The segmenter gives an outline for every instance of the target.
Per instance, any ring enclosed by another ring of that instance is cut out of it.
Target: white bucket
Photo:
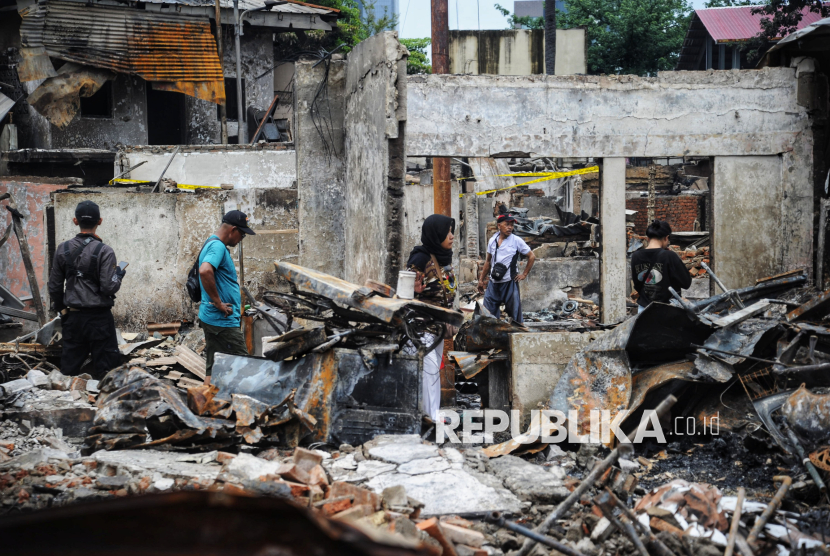
[[[399,272],[396,292],[398,298],[405,299],[414,299],[414,288],[416,276],[416,272],[403,270]]]

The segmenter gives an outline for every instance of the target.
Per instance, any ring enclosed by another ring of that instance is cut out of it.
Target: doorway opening
[[[186,143],[185,124],[185,97],[183,93],[155,90],[148,83],[147,92],[148,145],[181,145]]]

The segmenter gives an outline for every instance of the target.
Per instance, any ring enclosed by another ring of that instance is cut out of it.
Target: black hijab
[[[455,219],[442,215],[434,214],[426,218],[422,227],[421,240],[422,245],[417,246],[412,250],[406,266],[414,266],[419,269],[424,269],[431,255],[435,256],[439,265],[443,267],[452,264],[452,250],[443,248],[441,244],[446,238],[450,231],[455,232]]]

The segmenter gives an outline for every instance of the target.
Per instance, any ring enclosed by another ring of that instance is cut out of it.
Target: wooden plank
[[[45,309],[38,285],[26,236],[20,217],[16,216],[16,211],[12,211],[12,217],[14,225],[14,230],[18,240],[19,247],[28,279],[33,300],[32,300],[36,310],[38,324],[42,327],[48,322]],[[9,205],[12,210],[17,208],[12,197],[9,197]]]
[[[770,301],[766,299],[762,299],[754,304],[724,317],[715,318],[705,315],[712,323],[714,325],[722,328],[742,322],[766,310],[770,303]]]
[[[3,314],[32,321],[38,321],[38,317],[37,314],[26,311],[5,306],[0,306],[0,314]]]
[[[151,359],[147,361],[146,365],[151,367],[158,366],[173,365],[177,363],[178,359],[175,357],[159,357],[161,358]]]

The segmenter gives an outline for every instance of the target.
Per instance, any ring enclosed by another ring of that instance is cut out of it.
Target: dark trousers
[[[240,355],[247,356],[249,355],[244,337],[240,328],[222,327],[200,323],[201,328],[204,330],[205,337],[206,375],[211,377],[214,361],[214,357],[217,352],[233,355]]]
[[[61,372],[65,375],[78,375],[86,359],[91,353],[92,363],[92,375],[99,380],[109,371],[121,365],[121,354],[118,347],[114,321],[110,308],[109,309],[91,310],[71,311],[62,317],[62,343]]]
[[[515,321],[519,323],[523,323],[519,285],[515,281],[511,281],[503,283],[496,283],[492,280],[488,283],[483,302],[485,308],[497,318],[500,318],[500,306],[504,304],[506,313]]]

